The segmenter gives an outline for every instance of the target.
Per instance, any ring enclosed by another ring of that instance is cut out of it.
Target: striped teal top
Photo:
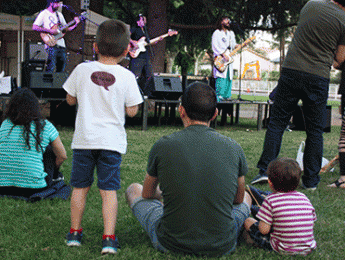
[[[30,136],[30,149],[28,149],[23,136],[23,126],[16,126],[11,130],[13,123],[7,118],[2,124],[0,130],[0,186],[13,186],[25,188],[42,188],[47,186],[45,178],[48,174],[44,172],[43,155],[41,148],[37,151],[36,148],[36,141],[33,135]],[[56,129],[49,121],[45,120],[45,125],[41,134],[42,140],[41,145],[44,152],[48,145],[57,138],[59,134]],[[32,133],[36,134],[34,122],[32,123],[31,128]]]

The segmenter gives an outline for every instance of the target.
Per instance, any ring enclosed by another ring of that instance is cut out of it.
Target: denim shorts
[[[249,230],[249,234],[250,236],[253,240],[255,244],[259,247],[267,250],[272,251],[273,249],[270,243],[270,234],[264,235],[260,232],[258,226],[259,226],[259,222],[255,222],[250,228]]]
[[[163,204],[159,201],[155,199],[144,199],[140,197],[135,200],[131,206],[133,214],[138,220],[141,225],[148,234],[153,245],[157,250],[164,252],[169,252],[164,246],[162,246],[158,240],[156,232],[156,227],[163,215]],[[240,204],[233,205],[233,217],[235,221],[235,229],[237,233],[237,238],[239,235],[242,227],[245,220],[249,217],[250,213],[250,209],[248,205],[244,203]],[[234,248],[224,254],[230,254],[236,248]]]
[[[89,150],[73,149],[73,161],[71,179],[70,183],[73,187],[80,188],[84,188],[89,187],[93,184],[94,178],[94,172],[95,166],[97,169],[98,182],[97,184],[98,188],[102,190],[116,190],[120,189],[120,174],[121,154],[115,151],[103,150]]]

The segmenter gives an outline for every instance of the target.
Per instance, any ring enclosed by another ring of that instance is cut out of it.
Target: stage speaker
[[[62,88],[62,86],[66,80],[68,76],[68,74],[64,72],[53,73],[39,72],[31,72],[30,89],[36,88],[51,89],[51,88],[56,89]]]
[[[37,60],[46,61],[48,57],[48,55],[45,49],[45,45],[44,44],[40,44],[28,42],[26,43],[25,54],[25,59],[26,61],[30,61]]]
[[[293,118],[292,121],[293,127],[289,128],[292,130],[299,130],[303,131],[306,129],[305,126],[305,122],[303,110],[303,106],[298,106],[293,114]],[[326,106],[326,121],[324,129],[324,132],[331,132],[331,120],[332,118],[331,113],[332,111],[331,106]]]
[[[39,72],[31,72],[30,83],[30,87],[35,94],[36,94],[38,98],[64,98],[66,97],[66,93],[62,87],[62,86],[68,77],[68,74],[64,72],[53,73]]]
[[[209,77],[204,76],[190,75],[188,76],[183,76],[183,82],[182,87],[183,85],[183,90],[191,84],[197,81],[203,82],[204,83],[208,85],[210,85],[210,82]]]
[[[38,60],[34,61],[26,61],[22,63],[22,72],[21,87],[30,87],[31,72],[43,72],[44,70],[45,65],[45,61],[41,61]]]
[[[159,75],[154,75],[153,80],[153,90],[150,94],[149,98],[163,99],[172,100],[176,100],[181,96],[183,92],[182,88],[182,84],[180,76],[176,76],[157,74]]]

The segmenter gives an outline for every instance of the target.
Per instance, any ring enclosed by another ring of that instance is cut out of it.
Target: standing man
[[[126,199],[135,216],[148,234],[155,248],[164,252],[171,251],[189,254],[216,256],[227,254],[235,250],[237,239],[244,221],[250,215],[251,198],[245,191],[245,175],[248,169],[244,153],[241,147],[233,140],[218,133],[208,126],[218,115],[216,93],[212,88],[202,82],[196,82],[185,89],[182,98],[182,104],[178,109],[185,128],[179,132],[163,137],[156,142],[152,148],[149,155],[147,171],[143,186],[136,183],[129,186],[126,192]]]
[[[60,31],[58,27],[61,26],[65,26],[66,22],[63,15],[58,10],[61,4],[59,2],[62,0],[47,0],[47,8],[40,12],[33,24],[33,30],[41,32],[41,36],[43,40],[46,44],[46,49],[48,53],[48,57],[47,61],[46,72],[54,72],[56,68],[56,72],[62,72],[65,70],[66,62],[66,49],[65,40],[62,38],[63,36]],[[70,27],[66,28],[67,31],[71,31],[77,26],[80,21],[78,17],[74,17],[75,24]]]
[[[236,46],[236,41],[234,32],[230,28],[230,20],[227,16],[222,16],[217,22],[217,28],[212,36],[212,49],[214,53],[214,57],[221,56],[225,61],[229,61],[229,58],[224,54],[228,49],[233,50]],[[215,79],[216,85],[217,101],[227,100],[231,99],[231,95],[233,74],[233,68],[232,64],[229,64],[223,73],[218,71],[214,65],[213,72],[213,76]]]
[[[266,135],[262,154],[257,166],[261,170],[251,183],[267,182],[268,178],[266,172],[268,164],[278,157],[284,131],[300,99],[303,101],[303,108],[307,137],[303,161],[304,167],[304,174],[301,182],[306,189],[315,190],[320,180],[319,172],[321,167],[323,152],[323,132],[326,116],[326,107],[329,87],[330,69],[334,60],[338,64],[342,64],[345,58],[345,0],[310,0],[301,10],[299,22],[283,66],[278,84],[274,102]]]
[[[140,86],[142,90],[145,95],[150,96],[152,89],[150,89],[150,82],[152,82],[153,73],[150,58],[150,56],[147,49],[146,51],[140,53],[136,58],[132,58],[130,64],[130,69],[135,75],[138,80],[143,75],[145,83],[144,86]],[[147,21],[145,16],[139,15],[137,22],[137,26],[131,29],[131,40],[137,41],[143,37],[145,37],[145,42],[149,44],[150,40],[146,27],[146,23]]]

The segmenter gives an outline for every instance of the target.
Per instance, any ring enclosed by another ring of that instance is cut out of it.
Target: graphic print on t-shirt
[[[93,73],[92,72],[91,78],[92,82],[99,86],[100,86],[104,87],[108,92],[109,90],[109,86],[113,85],[114,84],[116,80],[114,76],[114,75],[111,74],[106,72],[98,71]]]

